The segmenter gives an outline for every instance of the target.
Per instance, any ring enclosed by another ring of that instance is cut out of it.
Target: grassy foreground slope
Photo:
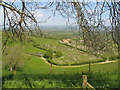
[[[44,60],[43,60],[40,58],[36,56],[31,56],[31,58],[26,64],[24,67],[24,71],[21,73],[26,74],[34,74],[32,73],[37,74],[50,74],[50,70],[51,70],[50,68],[51,66],[45,63]],[[118,68],[118,61],[115,62],[103,64],[95,64],[91,66],[92,73],[93,72],[117,72]],[[61,67],[63,66],[59,67],[54,67],[53,65],[53,74],[55,74],[68,73],[73,74],[77,72],[78,73],[87,72],[89,68],[89,66],[79,67]]]
[[[119,61],[106,64],[92,65],[91,67],[92,71],[90,75],[90,73],[88,73],[88,66],[80,67],[62,68],[64,67],[53,67],[53,72],[51,76],[50,71],[50,65],[46,64],[43,60],[36,56],[31,56],[31,59],[27,62],[25,66],[24,66],[22,71],[17,72],[17,75],[15,76],[12,75],[13,72],[8,74],[8,71],[3,70],[3,78],[4,84],[3,82],[3,87],[12,87],[16,86],[16,88],[19,88],[24,86],[26,88],[46,88],[65,87],[63,88],[70,87],[82,87],[82,74],[88,75],[88,79],[89,83],[93,85],[93,86],[97,88],[96,86],[104,86],[101,88],[106,87],[110,87],[117,88],[118,84],[118,62]],[[31,86],[32,85],[34,86]]]

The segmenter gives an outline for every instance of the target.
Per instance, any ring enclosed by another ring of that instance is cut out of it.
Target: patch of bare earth
[[[115,62],[117,61],[108,61],[108,60],[105,62],[101,62],[101,64],[108,63]]]

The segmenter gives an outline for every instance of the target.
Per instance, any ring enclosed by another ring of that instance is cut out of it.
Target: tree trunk
[[[76,42],[76,50],[77,48],[77,40]]]
[[[14,63],[14,75],[16,75],[16,68]]]
[[[89,72],[91,72],[91,68],[90,61],[89,62]]]
[[[12,63],[10,61],[10,71],[12,71]]]
[[[120,58],[120,46],[118,46],[118,55]]]
[[[52,62],[51,64],[51,76],[52,74]]]
[[[10,71],[12,71],[12,65],[10,65]]]
[[[118,34],[117,32],[118,36],[118,54],[120,57],[120,2],[119,0],[118,5],[119,5],[117,15],[118,19],[117,17],[118,25],[117,23],[118,30]]]

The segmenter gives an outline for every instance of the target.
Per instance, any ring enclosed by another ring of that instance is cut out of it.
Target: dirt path
[[[108,60],[105,62],[101,62],[101,64],[109,63],[113,62],[117,62],[115,61],[108,61]]]
[[[48,61],[47,63],[47,60],[43,57],[40,58],[42,59],[46,62],[44,63],[51,65]]]
[[[73,67],[79,67],[88,66],[90,64],[83,64],[85,65],[81,65],[71,66],[61,66],[53,65],[51,66],[58,67],[62,67],[66,68],[70,67],[68,68]],[[119,61],[117,60],[113,61],[109,61],[103,62],[93,63],[90,65],[102,64],[104,64],[114,62]],[[47,64],[51,65],[49,62],[48,63],[44,57],[41,57],[41,60],[42,58],[45,62]]]

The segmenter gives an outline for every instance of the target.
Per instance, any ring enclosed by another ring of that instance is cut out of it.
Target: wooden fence
[[[83,86],[84,90],[86,90],[86,88],[90,88],[94,90],[96,90],[94,87],[87,82],[87,75],[82,75],[83,82]]]

